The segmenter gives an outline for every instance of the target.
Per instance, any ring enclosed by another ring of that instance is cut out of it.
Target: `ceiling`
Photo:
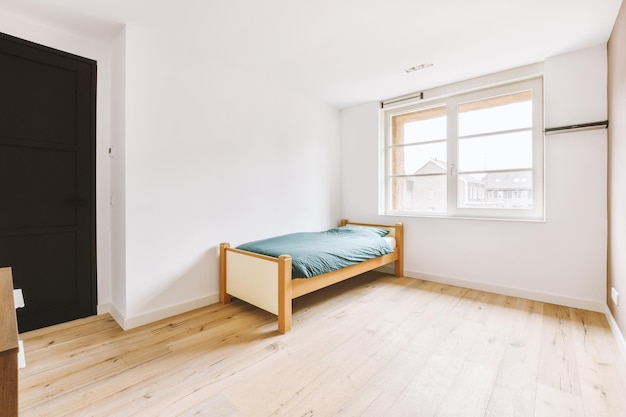
[[[124,24],[157,27],[207,53],[314,97],[338,108],[397,96],[544,60],[548,57],[605,43],[608,39],[622,0],[280,0],[0,0],[0,9],[64,27],[71,31],[104,40],[112,39]],[[434,64],[430,67],[410,73],[403,70],[423,64]]]

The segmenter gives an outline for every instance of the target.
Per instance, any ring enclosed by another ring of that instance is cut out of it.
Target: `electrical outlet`
[[[619,305],[619,294],[615,288],[613,287],[612,286],[611,293],[611,297],[613,301],[613,302],[616,306]]]

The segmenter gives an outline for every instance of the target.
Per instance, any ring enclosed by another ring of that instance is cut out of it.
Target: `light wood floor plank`
[[[618,397],[626,395],[626,391],[619,388],[622,384],[618,381],[608,385],[604,371],[616,365],[613,359],[619,354],[614,350],[615,346],[608,337],[606,321],[601,320],[597,315],[583,310],[569,309],[570,317],[570,322],[573,328],[572,335],[575,347],[581,385],[581,393],[586,415],[625,416],[626,412],[620,401],[615,401]]]
[[[572,337],[573,331],[567,307],[545,304],[544,309],[544,326],[542,350],[542,361],[540,365],[539,382],[545,385],[578,397],[581,395],[580,382],[578,375],[579,371],[577,364],[574,342]]]
[[[28,367],[20,370],[20,416],[153,417],[200,416],[224,417],[307,416],[342,416],[367,417],[432,416],[541,417],[545,416],[618,417],[626,416],[626,364],[602,314],[407,278],[395,278],[375,271],[294,300],[293,330],[283,336],[276,331],[276,316],[237,300],[227,305],[213,305],[125,332],[106,314],[23,334]]]
[[[486,417],[512,416],[521,417],[531,417],[535,415],[537,380],[541,342],[542,314],[542,303],[522,299],[508,298],[506,309],[508,336],[503,357],[497,370],[497,375],[493,385],[485,414]]]

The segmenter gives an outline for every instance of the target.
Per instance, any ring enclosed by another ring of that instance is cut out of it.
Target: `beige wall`
[[[607,302],[622,334],[626,336],[626,116],[626,51],[626,6],[623,3],[608,43],[608,97],[609,119],[610,123],[608,135],[609,139],[609,163],[608,167],[609,177],[609,233]],[[616,289],[620,295],[619,305],[615,305],[611,298],[611,287]]]

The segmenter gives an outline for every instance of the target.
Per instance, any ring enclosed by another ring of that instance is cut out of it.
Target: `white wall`
[[[340,213],[339,175],[340,123],[339,111],[241,69],[206,51],[188,48],[184,43],[176,42],[160,27],[127,26],[109,39],[93,39],[0,10],[0,24],[3,32],[98,61],[97,166],[98,312],[111,312],[122,327],[128,328],[218,301],[218,247],[220,242],[229,241],[234,245],[262,237],[301,230],[317,230],[337,225]],[[113,159],[107,154],[110,145],[113,149]]]
[[[340,112],[231,65],[219,57],[175,41],[163,29],[130,25],[126,27],[125,120],[125,260],[126,304],[119,320],[127,328],[218,300],[218,245],[226,240],[235,245],[250,240],[298,230],[316,230],[336,225],[340,215],[339,184]]]
[[[105,311],[110,312],[120,324],[124,322],[127,312],[126,269],[126,209],[125,175],[126,171],[125,158],[126,116],[126,28],[123,28],[112,44],[111,99],[111,151],[109,155],[110,173],[110,194],[109,199],[111,244],[111,298]]]
[[[96,163],[97,259],[97,279],[98,311],[106,309],[111,300],[111,246],[109,198],[110,186],[110,170],[108,156],[108,150],[111,132],[110,128],[111,114],[110,109],[111,69],[111,46],[107,40],[90,38],[66,31],[52,25],[0,10],[0,30],[4,33],[97,61],[98,67],[97,104]]]
[[[369,103],[342,110],[342,217],[373,222],[386,222],[402,221],[406,228],[405,274],[409,276],[601,311],[605,309],[606,267],[606,130],[600,130],[547,136],[545,143],[545,222],[498,221],[440,218],[391,217],[378,215],[378,103]],[[592,122],[606,120],[606,46],[601,46],[547,59],[544,64],[545,111],[546,127],[556,127],[565,124]],[[497,80],[502,74],[492,77]]]

